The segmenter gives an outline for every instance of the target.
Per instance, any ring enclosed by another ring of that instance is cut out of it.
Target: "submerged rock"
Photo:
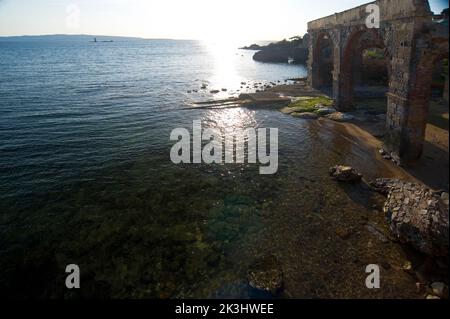
[[[449,241],[449,197],[448,193],[442,192],[436,192],[424,186],[393,179],[378,179],[370,184],[376,189],[388,196],[384,206],[384,210],[392,232],[398,238],[400,242],[409,244],[420,252],[430,256],[437,256],[448,257]]]
[[[336,112],[336,109],[332,107],[326,107],[321,105],[319,106],[320,107],[316,106],[316,110],[315,112],[321,116],[323,116],[331,114]]]
[[[353,168],[349,166],[348,166],[337,165],[331,168],[330,169],[330,175],[339,181],[344,182],[357,182],[361,181],[362,177],[363,176],[359,173]]]
[[[292,116],[297,118],[306,119],[317,119],[319,117],[316,113],[310,112],[298,113],[300,112],[294,112],[290,114],[292,115]]]
[[[353,115],[340,112],[337,112],[330,114],[325,117],[327,118],[334,121],[342,122],[349,121],[354,119],[354,117]]]
[[[261,258],[255,261],[255,263],[250,266],[247,277],[249,286],[254,289],[260,292],[264,293],[268,293],[272,295],[276,295],[281,289],[283,285],[283,273],[280,265],[278,261],[275,256],[270,255]]]
[[[441,282],[435,282],[431,284],[431,286],[432,294],[435,296],[440,297],[438,298],[448,299],[448,286]]]

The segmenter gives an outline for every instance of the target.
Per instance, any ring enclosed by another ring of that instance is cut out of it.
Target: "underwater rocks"
[[[316,110],[315,111],[318,115],[323,116],[324,116],[335,113],[336,111],[337,110],[333,107],[330,107],[324,106],[320,104],[315,106]]]
[[[283,285],[283,272],[281,267],[278,261],[275,256],[270,255],[257,259],[250,267],[247,275],[248,283],[251,288],[257,292],[264,294],[268,294],[273,296],[277,294],[281,289]]]
[[[334,121],[341,122],[350,121],[354,119],[353,115],[346,113],[338,112],[334,112],[334,113],[327,115],[326,118],[327,118]]]
[[[363,176],[359,173],[353,168],[349,166],[347,166],[337,165],[329,169],[330,176],[331,176],[337,180],[343,182],[347,182],[351,183],[360,182]]]
[[[292,115],[291,116],[298,118],[305,119],[317,119],[319,117],[316,113],[310,112],[298,113],[300,112],[294,112],[290,114]]]
[[[391,230],[400,242],[409,244],[419,251],[429,256],[438,257],[447,257],[449,246],[449,194],[445,192],[436,192],[419,184],[409,183],[393,179],[378,179],[370,183],[373,188],[387,197],[384,207],[384,211],[388,220]]]

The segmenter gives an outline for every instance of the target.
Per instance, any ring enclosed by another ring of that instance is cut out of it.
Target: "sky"
[[[369,2],[368,0],[0,0],[0,36],[56,34],[84,34],[130,36],[149,38],[192,39],[237,39],[242,42],[253,40],[279,40],[297,35],[303,35],[306,31],[308,21],[338,12]],[[430,0],[430,5],[433,11],[438,13],[448,6],[448,0]]]

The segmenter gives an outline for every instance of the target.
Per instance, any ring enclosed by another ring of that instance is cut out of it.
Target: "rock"
[[[298,113],[300,112],[294,112],[290,114],[292,115],[292,116],[297,118],[306,119],[317,119],[319,117],[316,113],[310,112]]]
[[[349,166],[335,165],[337,166],[331,167],[329,172],[331,176],[338,180],[338,181],[345,182],[357,182],[361,181],[362,177],[362,175],[358,173],[355,169]]]
[[[328,115],[334,113],[336,113],[336,109],[332,107],[328,107],[320,105],[320,107],[317,107],[316,105],[316,113],[322,116]]]
[[[245,50],[261,50],[262,47],[261,46],[256,44],[251,44],[253,45],[241,47],[240,49]]]
[[[295,63],[306,63],[308,56],[308,48],[304,47],[299,47],[296,45],[290,45],[284,46],[283,44],[279,45],[276,44],[271,46],[270,45],[263,48],[257,52],[253,55],[253,59],[260,62],[283,63],[288,63],[290,57],[293,57]]]
[[[269,255],[256,260],[254,264],[250,266],[247,277],[249,286],[254,289],[263,293],[268,293],[272,295],[276,295],[281,289],[283,285],[283,273],[278,261],[275,256]]]
[[[387,196],[392,186],[393,187],[397,182],[397,180],[388,178],[379,178],[377,179],[369,182],[369,184],[375,191]]]
[[[201,89],[206,89],[208,85],[206,84],[202,84]]]
[[[434,257],[444,257],[448,258],[449,242],[449,216],[448,193],[437,193],[420,184],[408,183],[393,179],[379,179],[369,184],[383,194],[387,195],[387,199],[384,205],[384,209],[391,231],[401,243],[408,244],[426,255]]]
[[[432,294],[440,298],[447,299],[448,297],[448,288],[444,283],[440,282],[435,282],[431,284]]]
[[[187,93],[191,93],[191,90],[188,90]]]
[[[222,88],[221,91],[226,92],[228,90],[226,88]]]
[[[402,270],[408,273],[413,273],[413,269],[412,264],[410,261],[407,261],[403,264],[402,269]]]
[[[337,112],[330,114],[325,117],[327,118],[334,121],[343,122],[353,120],[354,118],[355,117],[350,114],[348,114],[340,112]]]
[[[220,92],[219,90],[211,90],[210,93],[212,94],[216,94]]]
[[[383,159],[390,160],[392,159],[392,156],[387,152],[383,149],[380,149],[379,152]]]

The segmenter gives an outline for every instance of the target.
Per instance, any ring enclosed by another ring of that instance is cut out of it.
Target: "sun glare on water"
[[[241,56],[238,53],[238,44],[234,42],[208,41],[203,42],[214,59],[213,71],[212,69],[213,75],[210,81],[212,85],[220,86],[219,90],[223,88],[229,89],[234,88],[241,82],[242,78],[239,76],[236,64],[236,59]]]

